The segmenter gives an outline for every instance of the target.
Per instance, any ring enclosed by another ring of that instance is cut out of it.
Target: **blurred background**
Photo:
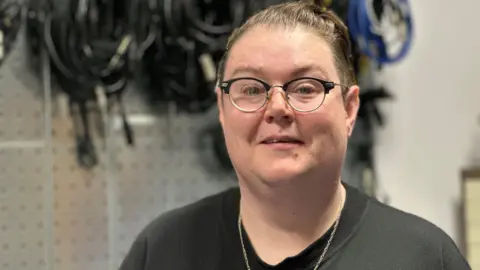
[[[266,7],[284,1],[252,0],[0,0],[0,270],[116,270],[136,236],[145,225],[160,214],[236,185],[218,121],[214,90],[216,66],[229,33],[250,15]],[[386,203],[429,220],[447,232],[457,242],[474,269],[480,269],[480,142],[480,90],[478,86],[480,71],[480,37],[476,36],[476,17],[480,2],[472,0],[455,1],[435,0],[412,1],[402,0],[331,0],[326,2],[349,26],[354,47],[355,67],[362,91],[362,105],[346,161],[343,180]]]

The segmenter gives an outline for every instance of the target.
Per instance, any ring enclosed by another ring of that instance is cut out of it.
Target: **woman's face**
[[[240,180],[262,182],[271,185],[281,185],[303,176],[317,175],[319,179],[335,177],[338,179],[346,150],[347,140],[352,130],[359,104],[358,97],[358,87],[351,87],[344,102],[341,87],[337,86],[326,96],[322,106],[314,111],[308,113],[295,111],[286,101],[282,87],[273,87],[270,91],[271,97],[266,105],[258,111],[246,113],[233,106],[228,95],[219,95],[220,121],[223,127],[227,149]],[[302,28],[289,30],[279,27],[256,27],[248,31],[233,45],[226,63],[224,81],[240,77],[251,77],[260,79],[271,85],[282,85],[291,80],[301,77],[313,77],[340,84],[339,75],[336,70],[331,49],[325,41],[312,32]],[[277,142],[273,139],[288,138],[297,140],[294,142]]]

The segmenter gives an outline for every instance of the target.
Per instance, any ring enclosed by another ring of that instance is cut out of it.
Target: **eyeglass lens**
[[[325,96],[325,89],[323,85],[320,81],[305,78],[294,81],[287,86],[285,90],[288,103],[295,109],[301,111],[308,111],[313,110],[319,107],[323,101]],[[232,83],[230,87],[230,97],[232,102],[241,109],[247,111],[254,111],[260,109],[266,102],[268,98],[268,91],[262,83],[252,79],[241,79]]]

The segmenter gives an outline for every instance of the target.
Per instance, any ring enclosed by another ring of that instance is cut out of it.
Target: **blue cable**
[[[352,0],[350,4],[349,17],[349,28],[361,52],[375,61],[381,64],[387,64],[397,62],[405,58],[410,50],[413,38],[413,24],[408,0],[389,0],[393,7],[400,11],[400,17],[405,25],[405,34],[404,39],[397,41],[399,48],[393,52],[389,52],[392,48],[390,42],[386,38],[390,39],[388,33],[384,33],[385,29],[377,19],[374,10],[374,0]],[[392,31],[399,31],[398,25],[393,25]],[[383,1],[382,5],[386,8],[388,4]],[[399,37],[398,32],[396,37]]]

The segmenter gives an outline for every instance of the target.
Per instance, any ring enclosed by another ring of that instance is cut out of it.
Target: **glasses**
[[[271,96],[270,90],[274,87],[281,87],[285,93],[284,97],[289,105],[295,110],[301,112],[310,112],[319,108],[323,103],[327,94],[336,86],[346,87],[343,85],[311,77],[303,77],[292,80],[283,85],[271,85],[257,78],[243,77],[225,81],[220,84],[220,89],[229,96],[231,103],[238,109],[245,112],[254,112],[260,109],[267,103]]]

